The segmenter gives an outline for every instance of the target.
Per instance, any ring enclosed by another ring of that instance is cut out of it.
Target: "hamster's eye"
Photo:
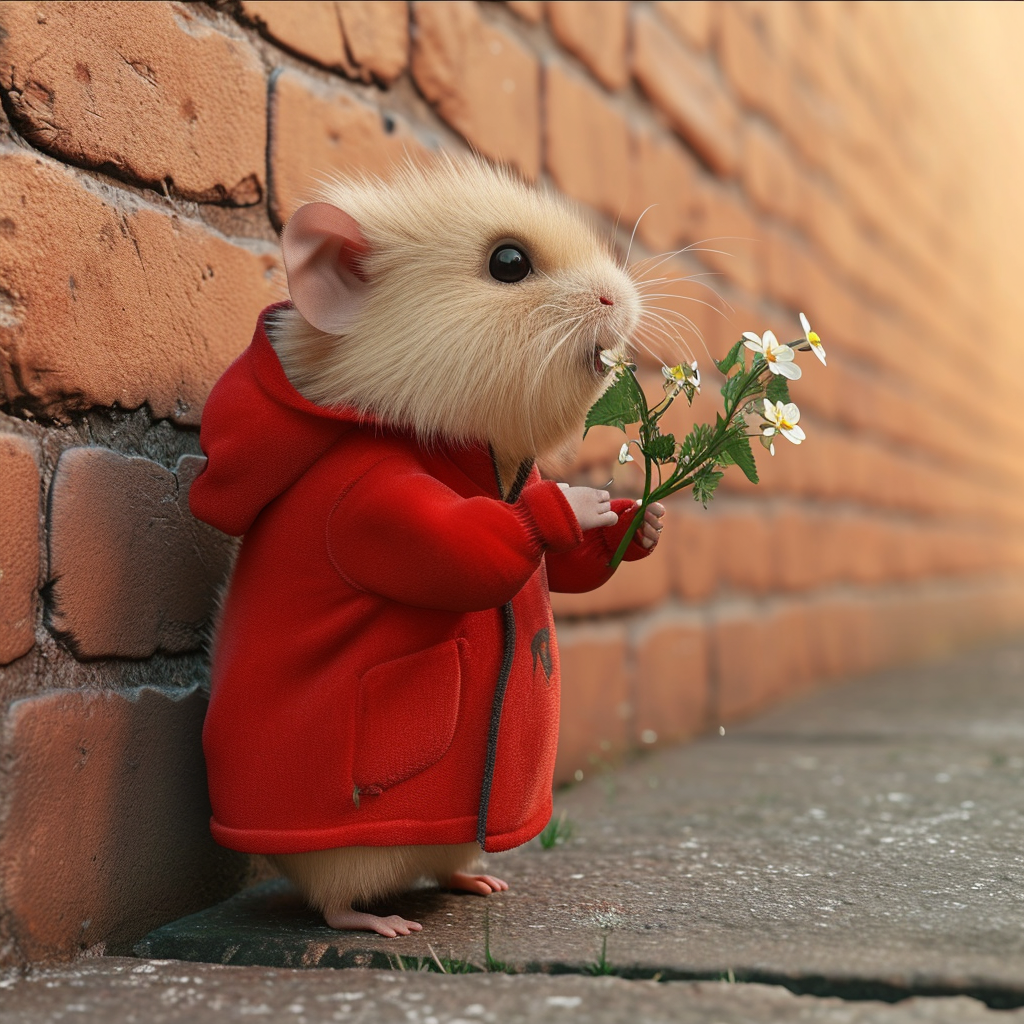
[[[525,251],[517,246],[505,244],[498,247],[490,257],[489,266],[489,272],[494,279],[501,282],[512,283],[523,280],[531,271],[531,264]]]

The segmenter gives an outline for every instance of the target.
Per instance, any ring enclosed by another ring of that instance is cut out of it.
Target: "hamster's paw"
[[[504,891],[509,889],[508,883],[493,876],[478,874],[470,874],[462,872],[454,872],[445,887],[450,889],[464,891],[480,895],[489,895],[493,892]]]
[[[382,917],[349,909],[325,914],[325,921],[331,928],[342,930],[370,931],[391,938],[422,930],[422,925],[413,921],[408,921],[397,915]]]

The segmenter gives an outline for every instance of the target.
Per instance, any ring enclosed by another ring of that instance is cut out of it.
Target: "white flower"
[[[799,315],[800,323],[805,334],[805,338],[812,350],[823,365],[826,365],[826,354],[824,348],[818,335],[810,329],[809,321],[802,311]]]
[[[778,401],[773,404],[767,397],[764,401],[765,410],[763,415],[767,422],[762,428],[764,437],[770,438],[778,432],[795,444],[800,444],[806,436],[802,428],[797,425],[800,418],[800,412],[796,404]]]
[[[687,365],[681,363],[673,367],[662,366],[662,374],[665,379],[663,384],[665,391],[678,390],[685,384],[689,384],[695,392],[699,392],[701,382],[696,360]]]
[[[629,452],[630,443],[628,442],[622,445],[618,457],[618,461],[621,465],[634,460],[633,456]]]
[[[802,374],[800,367],[795,364],[793,350],[787,345],[780,344],[772,331],[767,330],[760,339],[754,332],[744,332],[742,336],[744,340],[744,346],[762,355],[768,363],[770,371],[785,377],[790,380],[798,380]]]
[[[615,354],[608,350],[601,349],[599,354],[600,362],[609,368],[618,369],[625,369],[636,370],[635,364],[627,362],[624,354]]]

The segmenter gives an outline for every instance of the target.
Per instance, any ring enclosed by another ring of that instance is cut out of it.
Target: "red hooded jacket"
[[[559,667],[548,590],[591,590],[609,578],[608,562],[632,514],[633,502],[614,502],[619,524],[583,535],[558,486],[524,465],[513,491],[503,500],[487,446],[419,446],[413,436],[383,427],[351,409],[324,409],[305,400],[288,381],[263,327],[261,315],[252,343],[215,385],[204,410],[200,439],[209,463],[190,489],[193,514],[230,535],[245,535],[224,605],[213,664],[212,693],[203,736],[213,814],[212,833],[220,844],[245,852],[286,853],[340,846],[463,843],[476,840],[488,851],[509,849],[535,836],[550,818],[559,703]],[[636,543],[627,558],[648,553]]]

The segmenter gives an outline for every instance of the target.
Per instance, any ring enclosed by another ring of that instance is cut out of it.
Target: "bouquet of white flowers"
[[[799,424],[800,410],[790,399],[788,382],[799,379],[802,371],[795,361],[795,352],[812,350],[824,365],[826,352],[803,313],[799,314],[804,336],[784,345],[769,329],[762,336],[746,331],[716,366],[726,379],[721,389],[725,410],[717,415],[715,424],[697,424],[680,442],[670,433],[662,433],[658,423],[681,393],[691,404],[702,383],[696,362],[663,368],[665,398],[651,408],[635,374],[635,365],[602,354],[602,359],[615,370],[615,378],[588,413],[585,432],[597,425],[615,426],[625,431],[627,427],[638,423],[638,437],[627,440],[619,452],[619,463],[635,460],[629,449],[636,447],[645,459],[645,486],[640,505],[610,564],[613,569],[619,564],[637,528],[643,522],[647,506],[685,488],[693,487],[694,497],[707,507],[727,466],[736,465],[753,484],[759,482],[750,437],[759,437],[761,445],[775,455],[775,439],[779,435],[798,445],[806,438]],[[750,432],[746,416],[760,416],[757,433]],[[746,352],[754,352],[748,368]]]

